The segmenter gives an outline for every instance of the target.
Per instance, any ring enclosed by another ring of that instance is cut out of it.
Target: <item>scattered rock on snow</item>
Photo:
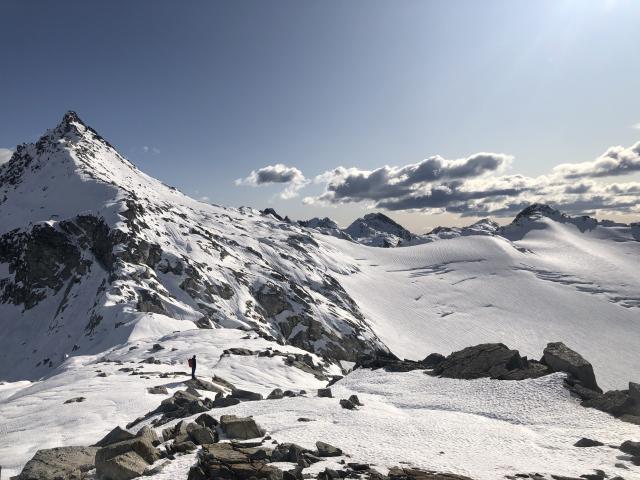
[[[283,391],[279,388],[275,388],[267,397],[267,399],[282,399],[284,396]]]
[[[187,387],[191,387],[197,390],[203,390],[218,393],[223,393],[224,389],[210,382],[198,378],[194,379],[190,379],[185,381],[184,383]]]
[[[257,425],[253,418],[249,417],[238,417],[234,415],[223,415],[220,419],[220,425],[225,434],[230,438],[245,439],[260,437],[265,436],[265,430]]]
[[[640,456],[640,442],[632,441],[628,440],[628,441],[623,442],[619,449],[623,452],[633,456]]]
[[[221,397],[216,397],[216,398],[213,403],[213,408],[222,408],[239,404],[241,400],[237,398],[233,398],[229,396],[225,397],[219,396]]]
[[[168,389],[164,386],[153,386],[155,387],[151,387],[147,388],[148,393],[153,394],[168,394]]]
[[[584,387],[601,393],[603,391],[598,387],[592,365],[578,353],[569,348],[563,342],[553,342],[548,344],[544,351],[542,362],[548,366],[552,371],[557,372],[559,371],[568,373],[572,375],[580,381]]]
[[[118,480],[129,480],[138,476],[142,475],[146,468],[160,458],[160,454],[153,444],[154,443],[153,436],[147,432],[139,433],[135,438],[118,442],[102,447],[97,451],[95,463],[96,467],[96,474],[99,479]]]
[[[328,398],[332,398],[332,392],[330,388],[321,388],[323,389],[318,389],[317,394],[318,397]]]
[[[356,410],[357,408],[355,404],[349,400],[347,399],[341,399],[339,402],[340,406],[345,409],[352,410]]]
[[[102,447],[107,445],[125,440],[133,439],[135,435],[125,430],[118,426],[117,426],[112,430],[104,437],[93,446],[98,447]]]
[[[316,445],[318,452],[318,457],[327,457],[342,456],[342,450],[327,443],[318,441],[317,440]]]
[[[230,397],[238,399],[242,401],[253,401],[262,400],[263,396],[258,393],[240,389],[233,389],[231,393]]]
[[[596,440],[591,439],[583,437],[574,444],[575,447],[583,447],[581,448],[592,447],[603,446],[604,444],[603,443]]]
[[[83,402],[87,399],[86,398],[81,396],[82,397],[76,397],[69,399],[64,402],[64,404],[77,403]]]
[[[270,452],[266,449],[242,448],[229,443],[220,443],[203,446],[198,455],[198,462],[189,471],[188,480],[204,480],[212,478],[243,479],[256,478],[270,480],[283,480],[283,472],[275,466],[269,465]]]
[[[355,395],[351,395],[348,400],[353,404],[357,406],[363,406],[363,405],[360,401],[357,395],[353,394]]]
[[[219,422],[214,418],[210,415],[206,413],[203,413],[195,419],[195,422],[200,425],[213,429],[218,426]]]

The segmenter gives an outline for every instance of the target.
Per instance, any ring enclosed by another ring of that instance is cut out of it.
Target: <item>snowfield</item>
[[[562,341],[580,353],[592,363],[600,385],[605,389],[626,388],[629,380],[640,381],[640,273],[640,243],[633,238],[631,230],[600,226],[584,232],[571,223],[563,224],[545,217],[532,219],[527,226],[507,231],[519,240],[510,241],[500,236],[464,236],[415,246],[391,249],[372,248],[326,236],[321,241],[334,250],[343,252],[346,261],[354,264],[358,271],[340,276],[340,282],[359,305],[378,336],[394,353],[403,358],[420,359],[433,352],[446,354],[478,343],[501,342],[536,360],[548,342]]]

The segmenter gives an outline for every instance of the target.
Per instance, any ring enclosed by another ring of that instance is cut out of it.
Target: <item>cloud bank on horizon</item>
[[[316,196],[308,196],[303,199],[304,204],[324,206],[359,203],[365,206],[393,211],[421,211],[433,214],[446,212],[463,216],[511,216],[533,202],[547,203],[573,214],[614,213],[640,213],[640,182],[605,183],[600,180],[606,177],[618,177],[640,173],[640,141],[629,147],[613,146],[595,160],[579,163],[558,164],[549,174],[536,177],[504,173],[513,164],[513,157],[505,154],[482,152],[461,159],[449,160],[435,155],[416,163],[403,166],[385,166],[372,170],[340,166],[316,176],[313,182],[324,186],[324,191]],[[284,199],[294,198],[309,182],[298,168],[277,164],[252,171],[246,178],[236,180],[236,184],[254,186],[278,184],[287,185],[279,196]]]

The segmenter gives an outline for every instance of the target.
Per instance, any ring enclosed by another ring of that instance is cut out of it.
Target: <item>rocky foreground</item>
[[[243,403],[265,400],[262,394],[237,387],[216,375],[210,380],[199,379],[180,382],[184,389],[178,390],[145,415],[132,420],[124,429],[118,426],[91,446],[73,446],[39,450],[14,480],[128,480],[142,476],[162,477],[175,466],[187,462],[182,475],[189,480],[201,480],[218,478],[246,480],[251,479],[290,480],[308,478],[328,479],[357,478],[365,479],[468,480],[472,478],[451,473],[431,471],[411,466],[397,458],[395,466],[356,462],[331,439],[317,438],[314,450],[291,442],[279,442],[251,417],[225,414],[215,415],[216,410]],[[355,369],[383,369],[389,372],[423,371],[430,376],[468,380],[486,378],[497,380],[525,380],[564,372],[566,389],[581,400],[583,406],[604,411],[626,422],[640,424],[640,385],[631,382],[628,390],[603,392],[598,386],[591,364],[579,354],[560,343],[550,343],[540,360],[530,360],[502,344],[484,344],[466,348],[447,356],[432,354],[419,362],[401,360],[391,355],[380,355],[361,358]],[[275,402],[295,397],[334,399],[332,388],[350,376],[327,376],[308,355],[285,355],[275,351],[254,352],[243,348],[227,349],[224,355],[273,357],[284,356],[283,361],[293,367],[326,380],[327,386],[314,392],[274,389],[265,399]],[[574,443],[574,448],[610,448],[619,450],[617,469],[624,470],[640,465],[640,442],[629,440],[608,447],[596,438],[583,438]],[[511,479],[522,478],[536,480],[624,479],[600,469],[575,477],[524,472],[506,476]],[[332,400],[344,410],[355,412],[368,408],[356,395]],[[160,385],[148,388],[151,395],[167,395],[166,387]],[[316,420],[300,416],[297,421],[303,424]],[[144,362],[154,366],[155,359],[149,356]],[[83,397],[69,399],[74,403],[83,403]],[[180,372],[162,378],[180,377]]]

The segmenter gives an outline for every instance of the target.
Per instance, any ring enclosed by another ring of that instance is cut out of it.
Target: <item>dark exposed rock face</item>
[[[402,360],[392,353],[385,351],[377,351],[370,354],[362,355],[357,359],[356,364],[353,368],[362,368],[377,369],[382,368],[386,371],[393,372],[405,372],[414,370],[428,368],[421,362],[406,360]]]
[[[542,362],[548,366],[552,371],[556,372],[560,371],[569,373],[579,380],[584,387],[602,393],[601,389],[597,385],[592,365],[587,361],[578,353],[569,348],[561,342],[557,342],[548,344],[544,351]]]
[[[495,379],[516,380],[541,376],[547,373],[537,368],[530,368],[529,363],[526,358],[521,357],[517,350],[512,350],[503,344],[484,344],[468,347],[460,351],[454,352],[450,355],[433,370],[432,374],[450,378],[473,379],[486,377]]]
[[[430,353],[422,362],[425,368],[431,369],[439,367],[446,358],[444,355],[437,353]]]
[[[95,464],[95,459],[98,448],[92,447],[71,446],[48,449],[38,450],[34,456],[25,466],[20,474],[14,480],[80,480],[85,477],[86,472],[93,469]]]

